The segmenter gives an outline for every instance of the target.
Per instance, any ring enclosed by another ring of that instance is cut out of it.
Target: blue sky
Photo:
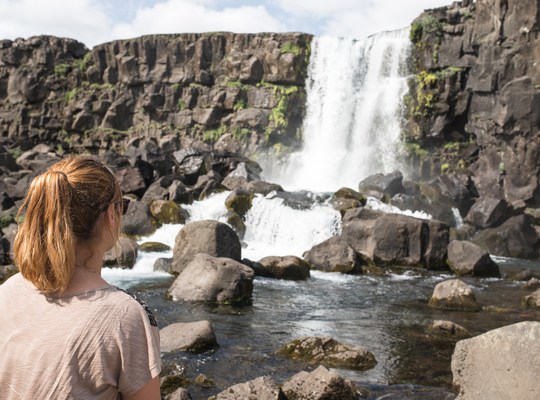
[[[246,32],[276,32],[299,31],[317,35],[344,36],[361,39],[378,32],[403,28],[424,10],[450,4],[451,0],[235,0],[77,0],[0,0],[0,39],[11,39],[46,34],[77,39],[89,47],[111,40],[128,38],[148,34],[221,31]]]

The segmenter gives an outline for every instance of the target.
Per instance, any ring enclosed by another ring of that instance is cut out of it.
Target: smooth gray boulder
[[[448,264],[451,270],[458,276],[465,276],[498,277],[500,276],[499,267],[491,258],[489,253],[476,244],[470,241],[454,240],[448,245]]]
[[[294,256],[268,256],[251,265],[256,275],[266,277],[290,280],[304,280],[310,278],[310,267],[305,261],[298,257]]]
[[[193,322],[183,323],[175,323],[167,326],[160,330],[160,341],[161,351],[167,353],[169,352],[180,351],[201,352],[218,347],[215,332],[210,322],[206,320]]]
[[[499,199],[487,196],[477,199],[476,201],[470,209],[464,220],[480,229],[483,229],[497,226],[501,224],[508,216],[509,207],[504,199]]]
[[[273,379],[267,376],[263,376],[247,382],[234,385],[217,394],[214,400],[245,400],[249,399],[266,400],[283,400],[283,394],[280,388],[273,380]]]
[[[364,253],[379,266],[407,266],[431,269],[447,269],[446,261],[449,232],[448,226],[440,222],[423,220],[399,214],[380,214],[376,212],[356,211],[351,210],[344,215],[341,237],[358,253]]]
[[[237,234],[231,227],[224,223],[212,220],[202,220],[186,224],[179,232],[176,237],[173,252],[172,270],[179,274],[197,254],[202,253],[215,257],[224,257],[239,261],[241,260],[241,244]]]
[[[197,301],[225,304],[245,304],[250,302],[252,297],[254,273],[252,269],[243,264],[231,259],[222,257],[213,257],[207,254],[199,253],[193,257],[192,261],[186,266],[173,283],[167,292],[167,296],[174,300]]]
[[[334,236],[316,245],[302,255],[304,259],[310,265],[312,269],[320,270],[326,272],[338,272],[350,274],[361,273],[361,266],[365,263],[356,252],[345,240],[338,236]]]
[[[540,322],[526,321],[489,331],[473,338],[457,342],[452,358],[451,366],[453,377],[453,383],[458,392],[457,400],[477,400],[481,399],[498,400],[536,400],[540,398],[540,363],[538,357],[540,353]]]
[[[329,370],[323,366],[320,366],[311,372],[303,371],[293,376],[282,385],[282,389],[285,395],[287,400],[326,400],[330,399],[349,400],[358,400],[358,390],[352,382],[343,378],[335,372]]]
[[[478,311],[481,307],[477,302],[472,288],[464,282],[458,279],[450,279],[439,283],[435,287],[432,296],[429,301],[429,306],[437,309],[465,311]]]

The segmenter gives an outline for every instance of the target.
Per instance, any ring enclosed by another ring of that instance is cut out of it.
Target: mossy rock
[[[234,230],[238,235],[239,239],[243,239],[246,230],[246,226],[241,216],[237,213],[233,211],[228,211],[227,216],[227,222]]]
[[[206,388],[213,388],[216,386],[213,380],[205,375],[203,374],[199,374],[195,379],[195,384],[201,387]]]
[[[328,337],[302,337],[291,342],[278,351],[279,355],[295,360],[299,360],[307,362],[311,364],[321,364],[328,367],[331,367],[364,371],[373,368],[377,362],[373,354],[362,347],[351,347],[338,342],[332,338]]]
[[[171,250],[171,247],[163,243],[157,242],[146,242],[139,245],[139,251],[144,252],[166,252]]]
[[[342,187],[332,195],[332,200],[337,199],[354,199],[360,202],[363,206],[365,205],[367,200],[365,195],[350,188],[346,187]]]
[[[188,217],[188,212],[173,201],[169,200],[156,200],[151,203],[150,207],[150,211],[153,217],[157,220],[159,224],[185,224]]]
[[[225,205],[228,210],[236,213],[243,218],[252,206],[253,194],[245,190],[241,189],[234,189],[229,195],[225,201]]]

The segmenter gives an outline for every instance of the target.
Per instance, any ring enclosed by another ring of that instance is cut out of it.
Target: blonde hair
[[[22,275],[44,293],[63,292],[71,279],[75,265],[75,246],[92,238],[94,234],[94,227],[101,213],[111,204],[121,200],[121,193],[117,180],[111,171],[98,159],[89,156],[67,157],[58,162],[33,180],[17,216],[19,222],[24,214],[23,221],[20,225],[14,243],[14,260]],[[120,210],[116,209],[120,218]]]

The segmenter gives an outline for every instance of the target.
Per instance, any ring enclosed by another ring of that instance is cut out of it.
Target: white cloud
[[[315,0],[308,2],[301,0],[279,0],[278,4],[284,12],[297,15],[298,17],[305,16],[318,19],[320,25],[319,32],[314,32],[321,35],[342,36],[349,36],[359,38],[363,38],[375,33],[388,30],[394,30],[406,27],[425,9],[451,4],[453,0],[410,0],[398,2],[394,0],[335,0],[331,1]]]
[[[394,0],[259,0],[255,1],[237,0],[137,0],[0,0],[0,38],[12,38],[46,34],[77,39],[89,46],[116,39],[135,37],[147,34],[220,31],[245,32],[268,32],[301,31],[318,35],[347,36],[362,38],[379,31],[399,29],[406,26],[425,9],[451,4],[452,0],[410,0],[398,2]]]
[[[85,43],[95,43],[106,38],[106,33],[110,25],[110,19],[90,0],[72,0],[68,1],[58,0],[0,0],[0,38],[9,39],[14,39],[18,37],[27,37],[46,34],[77,39]]]
[[[158,3],[153,6],[139,9],[133,21],[116,25],[113,30],[113,37],[118,38],[124,38],[138,36],[145,34],[197,32],[228,31],[243,33],[252,32],[277,32],[285,30],[285,26],[270,14],[264,6],[242,6],[234,8],[227,8],[220,10],[210,8],[211,2],[179,0],[169,0],[165,2]]]

